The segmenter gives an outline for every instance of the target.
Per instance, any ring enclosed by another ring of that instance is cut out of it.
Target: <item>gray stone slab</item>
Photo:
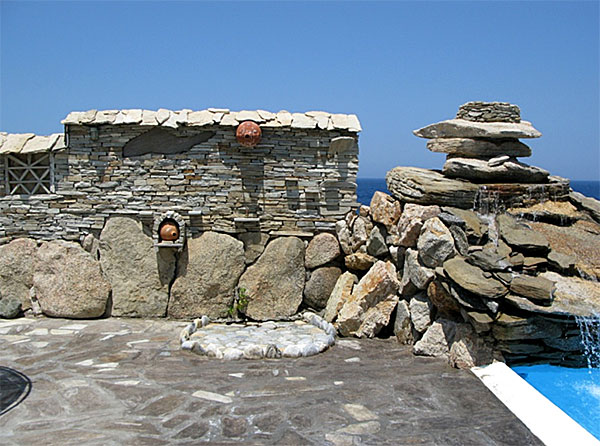
[[[186,323],[165,320],[111,319],[76,321],[40,318],[35,320],[0,321],[0,327],[11,329],[0,337],[0,363],[24,373],[33,382],[31,394],[20,404],[0,417],[0,443],[8,445],[39,444],[49,445],[196,444],[333,444],[332,439],[350,444],[422,444],[541,445],[535,436],[468,371],[452,369],[443,359],[413,357],[408,346],[399,345],[394,339],[342,341],[322,354],[307,358],[245,361],[216,361],[179,350],[178,334]],[[353,411],[347,407],[360,408],[360,417]],[[37,341],[48,342],[42,349]],[[368,420],[358,419],[368,413]]]

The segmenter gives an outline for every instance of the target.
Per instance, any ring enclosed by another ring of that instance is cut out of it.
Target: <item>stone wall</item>
[[[357,127],[340,128],[329,123],[329,128],[320,128],[315,120],[302,128],[298,125],[263,126],[261,143],[254,147],[243,147],[236,141],[234,125],[188,125],[184,121],[173,127],[139,124],[102,124],[98,119],[81,124],[80,120],[66,119],[68,149],[54,154],[55,194],[27,196],[10,196],[0,192],[0,235],[6,242],[17,237],[29,237],[46,240],[55,239],[78,240],[87,233],[98,235],[110,216],[130,216],[140,220],[150,230],[157,215],[169,210],[176,211],[185,219],[189,237],[210,230],[229,233],[260,232],[272,234],[309,236],[321,231],[333,231],[335,222],[352,209],[356,209],[356,176],[358,168]],[[176,142],[197,139],[209,134],[207,140],[178,153],[147,153],[124,157],[123,148],[132,140],[147,132],[156,130]],[[0,184],[4,184],[4,169],[0,168]]]

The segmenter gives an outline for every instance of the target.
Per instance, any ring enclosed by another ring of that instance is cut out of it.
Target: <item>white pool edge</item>
[[[568,444],[580,446],[600,446],[600,442],[591,434],[564,412],[523,379],[507,365],[501,362],[482,367],[474,367],[470,369],[496,397],[516,416],[527,426],[532,433],[548,446],[563,446]]]

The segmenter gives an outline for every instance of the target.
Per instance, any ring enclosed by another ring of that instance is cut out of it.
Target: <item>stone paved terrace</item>
[[[31,393],[23,402],[0,417],[0,445],[113,445],[214,444],[347,445],[403,445],[407,444],[448,445],[512,445],[541,444],[469,371],[450,369],[445,360],[413,357],[408,348],[391,340],[343,340],[323,354],[301,359],[221,361],[179,351],[178,333],[185,323],[161,320],[112,319],[81,321],[58,319],[21,319],[0,322],[0,365],[13,368],[25,374],[32,382]]]

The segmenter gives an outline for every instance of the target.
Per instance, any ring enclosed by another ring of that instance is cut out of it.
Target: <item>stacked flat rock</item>
[[[531,155],[531,148],[519,141],[519,138],[536,138],[542,135],[529,122],[521,120],[519,106],[500,102],[470,102],[461,106],[455,119],[435,123],[414,131],[415,135],[428,139],[427,148],[434,152],[448,153],[442,172],[448,178],[464,179],[477,183],[547,183],[549,174],[546,170],[520,162],[516,157],[527,157]]]

